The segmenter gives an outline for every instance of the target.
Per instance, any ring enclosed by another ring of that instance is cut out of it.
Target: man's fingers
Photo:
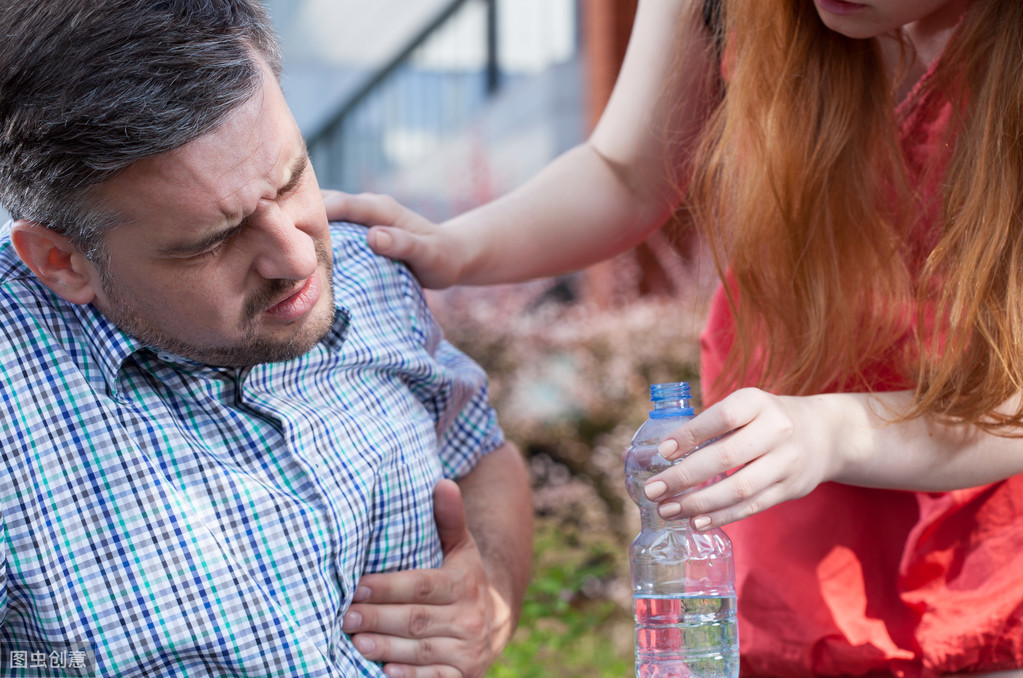
[[[353,643],[358,651],[369,660],[386,663],[385,672],[390,676],[415,677],[419,676],[460,677],[459,671],[447,662],[460,650],[464,651],[456,640],[443,637],[417,640],[368,633],[353,636]]]
[[[394,664],[386,664],[384,668],[384,674],[391,678],[467,678],[465,674],[453,667],[445,665],[421,666]]]
[[[351,607],[344,617],[343,630],[347,633],[374,633],[411,639],[422,639],[441,636],[455,638],[460,638],[466,635],[462,630],[462,624],[451,616],[451,608],[419,605],[364,605],[356,604]]]
[[[443,552],[447,556],[453,549],[466,543],[471,539],[467,524],[460,488],[454,481],[444,479],[438,482],[434,490],[434,513]]]
[[[361,578],[354,598],[356,603],[372,603],[376,604],[397,603],[405,604],[412,603],[438,605],[448,605],[457,601],[463,590],[459,578],[441,570],[424,570],[389,573],[366,574]]]

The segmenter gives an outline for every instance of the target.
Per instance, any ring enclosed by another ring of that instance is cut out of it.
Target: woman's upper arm
[[[634,183],[649,184],[650,177],[666,167],[678,168],[663,188],[675,191],[686,169],[688,156],[713,104],[718,71],[714,40],[704,21],[704,0],[640,0],[624,61],[609,101],[589,141],[598,154],[624,174],[623,180],[636,190]]]

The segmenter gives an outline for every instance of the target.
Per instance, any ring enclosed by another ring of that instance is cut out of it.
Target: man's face
[[[319,189],[300,133],[273,75],[264,68],[263,85],[250,100],[232,112],[220,128],[177,149],[139,162],[97,190],[96,199],[127,219],[104,235],[105,259],[96,265],[100,285],[93,303],[118,326],[148,344],[206,364],[238,366],[291,359],[307,352],[331,327],[334,311],[331,277],[332,258],[328,225]]]

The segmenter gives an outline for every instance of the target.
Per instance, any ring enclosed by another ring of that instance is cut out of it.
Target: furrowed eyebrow
[[[296,189],[301,182],[304,175],[309,166],[309,157],[308,152],[303,145],[303,152],[292,165],[290,178],[286,184],[279,189],[278,196],[290,193]]]
[[[232,237],[236,233],[243,228],[248,218],[247,216],[237,224],[228,228],[208,234],[194,242],[174,245],[161,249],[160,253],[165,256],[188,256],[201,253]],[[307,151],[303,146],[303,152],[292,165],[288,182],[277,191],[277,198],[286,195],[294,191],[301,182],[306,171],[309,166],[309,156]]]
[[[242,222],[229,228],[208,234],[194,242],[171,246],[161,249],[160,253],[165,256],[187,256],[201,253],[228,239],[244,227],[244,219]]]

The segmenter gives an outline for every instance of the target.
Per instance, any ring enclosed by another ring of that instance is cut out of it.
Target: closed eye
[[[245,219],[239,224],[230,228],[209,235],[201,241],[188,246],[166,250],[164,254],[172,257],[192,260],[216,256],[223,250],[226,245],[245,225]]]
[[[226,246],[228,241],[231,238],[225,238],[206,250],[188,258],[194,259],[213,258],[222,252]]]

